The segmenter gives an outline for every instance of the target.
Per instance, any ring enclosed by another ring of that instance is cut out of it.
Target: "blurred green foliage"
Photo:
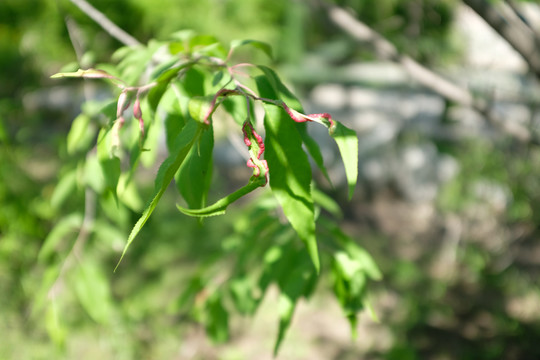
[[[67,63],[78,62],[64,19],[72,19],[79,28],[87,67],[107,60],[119,44],[68,0],[0,0],[0,217],[0,294],[0,311],[1,325],[0,358],[60,358],[103,359],[170,358],[177,354],[195,319],[203,321],[217,340],[223,338],[224,306],[234,307],[239,313],[252,313],[256,300],[246,289],[254,281],[245,265],[235,268],[232,260],[223,264],[212,261],[240,246],[239,237],[257,237],[243,213],[259,213],[261,208],[243,208],[225,218],[210,219],[202,228],[197,221],[172,214],[173,204],[164,204],[155,214],[159,221],[150,220],[119,273],[110,275],[118,257],[111,250],[119,251],[136,216],[128,206],[117,210],[100,209],[97,231],[89,236],[92,251],[84,253],[85,264],[67,277],[65,286],[76,290],[57,296],[57,309],[65,309],[60,317],[53,306],[46,314],[49,323],[32,318],[36,297],[46,298],[60,268],[44,273],[50,264],[61,264],[78,234],[83,217],[84,191],[75,184],[85,171],[76,162],[63,167],[67,152],[74,153],[86,149],[69,148],[63,140],[74,116],[59,109],[28,106],[25,97],[39,89],[49,90],[52,85],[48,77]],[[389,322],[396,340],[389,352],[373,355],[389,359],[418,359],[439,355],[459,359],[538,358],[536,340],[540,331],[536,314],[521,318],[508,310],[509,300],[533,297],[532,303],[517,303],[523,309],[537,306],[538,276],[536,264],[508,260],[507,255],[535,249],[540,221],[539,152],[536,147],[522,147],[510,142],[475,141],[444,146],[458,160],[463,171],[442,190],[438,202],[440,212],[465,217],[487,201],[476,189],[478,182],[487,182],[503,192],[508,207],[492,216],[519,235],[514,242],[493,251],[485,243],[467,242],[456,252],[457,275],[443,280],[426,271],[434,256],[429,250],[418,262],[399,259],[387,239],[376,236],[372,244],[386,278],[384,286],[404,295],[401,319]],[[369,54],[355,48],[317,13],[300,1],[192,0],[95,0],[91,3],[141,42],[187,28],[218,36],[223,41],[248,37],[268,42],[277,50],[278,61],[298,64],[305,54],[313,51],[338,65]],[[454,57],[455,46],[449,29],[458,1],[342,0],[335,2],[355,9],[361,19],[389,38],[405,52],[429,65]],[[217,320],[200,319],[194,296],[205,277],[221,272],[224,266],[236,272],[237,277],[226,290],[229,302],[209,301]],[[466,339],[461,336],[470,320],[488,314],[490,331]],[[341,257],[340,279],[332,279],[338,292],[346,280],[348,259]],[[60,214],[72,213],[59,232],[49,233]],[[41,248],[46,238],[57,236],[56,246],[50,250]],[[59,173],[66,178],[63,194],[55,184]],[[282,234],[277,241],[288,241],[285,229],[268,229]],[[134,196],[131,207],[140,209],[142,201]],[[444,331],[432,320],[443,318]],[[56,334],[52,344],[46,334]],[[265,229],[263,217],[256,224]],[[64,156],[56,159],[57,147]],[[193,312],[178,314],[182,308]],[[267,262],[275,259],[270,251]]]

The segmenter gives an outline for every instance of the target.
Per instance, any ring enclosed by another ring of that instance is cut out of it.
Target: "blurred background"
[[[328,2],[348,11],[354,20],[388,40],[398,56],[387,56],[372,36],[361,38],[345,26],[347,17],[332,17],[333,11],[318,1],[282,0],[91,0],[92,5],[141,42],[165,38],[172,32],[187,29],[217,36],[224,41],[248,38],[269,42],[277,55],[273,66],[302,99],[308,112],[327,112],[358,132],[360,143],[359,183],[353,201],[348,203],[344,191],[321,185],[344,209],[343,227],[371,252],[384,274],[383,281],[370,285],[371,298],[380,322],[362,315],[356,340],[351,339],[348,325],[334,299],[321,289],[310,302],[301,302],[278,359],[540,359],[540,291],[538,279],[540,267],[540,142],[540,88],[535,55],[524,57],[473,9],[478,4],[494,11],[509,24],[529,35],[539,50],[540,7],[536,2],[431,0],[344,0]],[[69,279],[72,269],[61,266],[83,223],[84,191],[59,193],[57,183],[67,163],[66,136],[84,98],[80,83],[53,81],[49,77],[71,62],[87,68],[107,62],[122,44],[112,38],[69,0],[4,0],[0,2],[0,314],[0,359],[270,359],[277,326],[277,303],[270,293],[254,319],[232,318],[230,341],[216,346],[204,337],[204,329],[170,306],[197,265],[218,254],[224,235],[240,232],[242,213],[234,211],[202,227],[177,213],[172,202],[157,207],[158,222],[149,221],[119,274],[111,272],[137,213],[128,209],[115,215],[115,222],[104,222],[89,239],[83,275],[94,279],[91,285],[70,286],[53,281],[60,271]],[[436,89],[440,78],[423,78],[406,66],[409,58],[442,76],[475,100],[469,104]],[[332,180],[339,185],[345,182],[341,163],[324,130],[312,127],[313,135],[321,142]],[[244,164],[240,157],[217,158],[218,173],[234,185]],[[63,305],[40,313],[40,304],[53,296],[60,296]],[[58,238],[56,251],[42,255],[44,240]],[[233,147],[225,137],[217,146],[227,149]],[[55,311],[62,311],[62,323],[57,323]]]

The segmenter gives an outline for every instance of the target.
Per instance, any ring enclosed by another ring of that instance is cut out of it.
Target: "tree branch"
[[[400,64],[411,77],[419,83],[449,100],[464,106],[472,108],[483,115],[487,121],[514,137],[523,142],[531,142],[531,133],[520,125],[501,120],[490,107],[485,99],[480,99],[476,98],[466,89],[459,86],[427,68],[408,56],[401,54],[393,44],[381,35],[351,15],[350,13],[339,7],[322,2],[323,6],[327,9],[327,13],[331,22],[348,34],[356,40],[364,44],[366,43],[372,46],[376,54],[382,59],[391,61]]]
[[[539,80],[540,78],[540,41],[530,29],[513,13],[507,8],[500,6],[496,7],[486,0],[462,0],[481,17],[503,38],[518,52],[527,63],[530,69]]]
[[[95,8],[85,0],[71,0],[71,2],[92,19],[113,37],[122,43],[128,46],[134,47],[143,45],[139,41],[123,30],[106,17],[104,14]]]

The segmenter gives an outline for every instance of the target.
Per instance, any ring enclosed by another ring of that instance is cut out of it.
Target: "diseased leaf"
[[[349,199],[352,199],[357,182],[358,172],[358,138],[356,132],[335,121],[335,127],[330,129],[330,135],[333,137],[337,144],[345,167],[345,171],[349,190]]]
[[[264,104],[265,118],[264,122],[266,133],[265,144],[266,148],[265,157],[268,163],[270,178],[270,186],[291,225],[305,243],[317,273],[320,267],[315,231],[314,207],[311,192],[311,168],[307,156],[302,149],[302,139],[296,127],[296,123],[290,119],[287,113],[280,108],[269,104]],[[256,78],[257,86],[262,97],[275,98],[277,94],[266,77],[261,76]]]
[[[201,125],[194,121],[189,121],[177,137],[174,144],[173,150],[167,159],[161,165],[155,181],[155,186],[154,195],[151,201],[133,228],[131,232],[115,270],[118,266],[125,255],[129,247],[134,239],[140,231],[154,210],[171,181],[194,144],[197,142],[201,132]]]
[[[197,209],[204,207],[206,203],[208,191],[211,183],[212,177],[213,162],[212,160],[214,141],[213,128],[211,124],[202,134],[197,145],[192,148],[188,156],[183,163],[175,177],[176,185],[182,196],[190,208]]]

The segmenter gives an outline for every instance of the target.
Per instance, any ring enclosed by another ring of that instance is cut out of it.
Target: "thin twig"
[[[106,17],[104,14],[95,8],[85,0],[71,0],[71,2],[92,19],[113,37],[122,43],[128,46],[134,47],[143,45],[139,41],[123,30]]]
[[[376,54],[382,59],[391,61],[400,64],[409,75],[420,84],[449,100],[473,109],[483,115],[486,120],[499,129],[523,142],[531,142],[531,135],[528,130],[517,124],[504,121],[497,116],[486,100],[477,98],[472,95],[469,90],[461,87],[447,79],[427,68],[408,56],[401,54],[393,44],[381,35],[357,19],[345,10],[339,7],[322,2],[322,6],[326,8],[329,19],[337,26],[356,40],[364,44],[368,44],[372,46]]]

